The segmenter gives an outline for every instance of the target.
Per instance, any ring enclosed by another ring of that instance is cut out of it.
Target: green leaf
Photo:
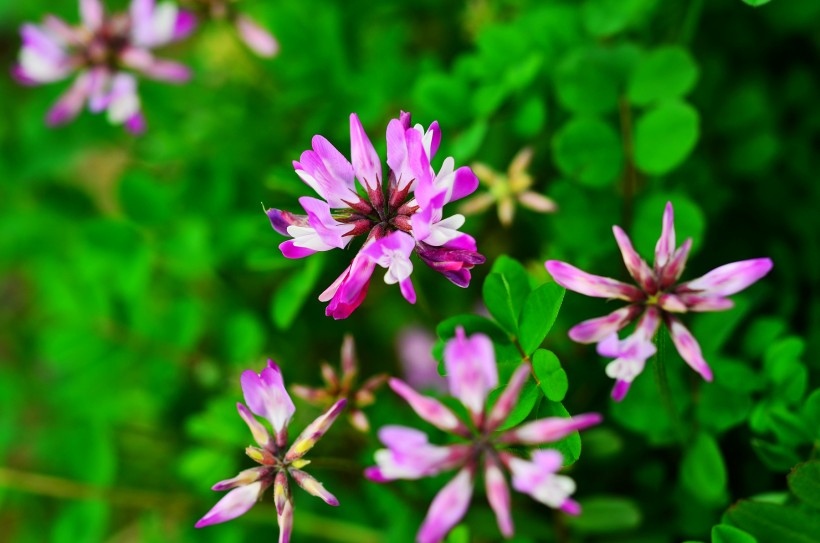
[[[654,3],[653,0],[587,0],[583,5],[582,12],[584,25],[588,32],[595,36],[604,37],[619,33],[642,19],[651,12]]]
[[[723,457],[717,442],[710,434],[701,431],[692,441],[685,452],[681,465],[680,477],[682,486],[692,495],[706,505],[715,505],[720,503],[725,499],[727,480],[727,475]]]
[[[743,2],[750,6],[757,7],[767,4],[772,0],[743,0]]]
[[[488,310],[502,328],[512,335],[517,335],[517,327],[518,315],[513,305],[510,285],[505,276],[498,273],[491,273],[485,280],[482,290],[484,302]]]
[[[665,46],[657,49],[648,54],[638,65],[631,77],[628,88],[628,95],[631,102],[641,107],[657,101],[682,97],[692,89],[698,77],[698,68],[691,56],[685,49],[677,46]]]
[[[779,444],[773,444],[763,440],[754,438],[751,442],[752,448],[762,462],[770,469],[776,472],[784,472],[799,462],[799,458],[795,452],[791,449]]]
[[[698,240],[703,239],[706,228],[706,218],[704,212],[698,204],[687,196],[673,193],[656,193],[639,200],[636,207],[632,238],[636,250],[650,262],[661,231],[662,217],[667,200],[674,204],[675,226],[678,239],[693,238],[693,253],[699,249]],[[709,337],[696,336],[702,342],[712,342]],[[698,319],[693,323],[697,326]],[[708,315],[697,315],[703,317]]]
[[[462,523],[454,528],[449,534],[446,539],[446,543],[469,543],[470,539],[469,530],[467,526]]]
[[[820,534],[820,515],[793,507],[742,500],[727,511],[726,516],[731,523],[752,535],[761,543],[816,543],[818,534]]]
[[[690,104],[678,101],[670,101],[661,104],[640,116],[635,124],[635,160],[638,167],[644,172],[654,175],[663,175],[673,170],[685,160],[694,148],[699,136],[699,114]]]
[[[291,325],[310,294],[313,290],[320,276],[324,261],[320,258],[312,258],[307,260],[304,269],[292,276],[281,284],[274,293],[271,302],[271,314],[273,322],[280,330],[287,330]]]
[[[597,118],[575,117],[562,126],[555,135],[553,141],[553,153],[558,168],[565,174],[586,185],[594,187],[605,187],[611,185],[619,176],[623,168],[624,158],[620,138],[611,125]]]
[[[558,99],[562,106],[574,113],[604,113],[616,109],[619,95],[618,81],[605,50],[590,48],[576,51],[567,56],[556,69],[554,80]]]
[[[519,106],[513,118],[513,128],[518,135],[527,138],[531,138],[539,134],[544,127],[547,117],[547,109],[544,100],[538,96],[531,96]]]
[[[820,509],[820,461],[815,460],[796,466],[792,471],[787,478],[789,487],[793,494],[799,498],[804,503],[816,509]]]
[[[736,390],[732,381],[725,382],[732,383],[732,387],[722,385],[720,379],[716,379],[717,381],[701,388],[701,399],[696,405],[697,418],[704,428],[717,433],[721,433],[743,422],[751,412],[752,400],[748,392]]]
[[[507,335],[495,322],[482,316],[469,314],[455,316],[442,321],[436,328],[436,332],[439,338],[443,340],[449,339],[455,336],[456,329],[460,326],[464,328],[466,334],[482,333],[487,335],[495,342],[504,342],[509,343],[509,339]]]
[[[583,515],[566,517],[567,523],[580,532],[588,534],[605,534],[634,529],[640,526],[642,519],[642,514],[637,504],[632,500],[626,498],[613,496],[592,496],[578,501],[582,507]]]
[[[713,526],[711,533],[712,543],[757,543],[757,539],[744,531],[732,526],[724,524]]]
[[[519,322],[519,341],[525,353],[530,354],[541,345],[554,324],[560,309],[566,290],[556,283],[552,282],[540,286],[531,292],[527,297],[522,310]]]
[[[535,373],[540,382],[540,386],[547,399],[552,401],[559,402],[563,400],[566,394],[568,387],[568,382],[566,373],[563,369],[558,358],[553,352],[539,348],[534,354],[532,358],[532,362]]]
[[[809,428],[815,428],[815,438],[820,437],[820,388],[817,388],[809,395],[804,404],[801,413]]]

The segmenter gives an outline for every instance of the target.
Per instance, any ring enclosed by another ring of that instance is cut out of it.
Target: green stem
[[[633,216],[633,202],[638,183],[638,173],[635,165],[634,158],[632,119],[631,111],[628,99],[624,96],[619,97],[619,116],[621,131],[623,148],[626,164],[622,183],[623,197],[622,224],[625,229],[629,230]]]
[[[520,354],[522,359],[522,363],[528,363],[530,366],[530,370],[533,377],[536,383],[536,385],[540,387],[540,381],[537,376],[535,372],[534,367],[530,358],[523,349],[517,337],[511,337],[512,341],[516,347]]]
[[[686,438],[681,421],[677,412],[669,386],[668,378],[664,362],[665,354],[665,336],[661,331],[657,336],[657,352],[653,360],[653,372],[656,384],[664,408],[669,418],[675,438],[681,445],[685,444]]]

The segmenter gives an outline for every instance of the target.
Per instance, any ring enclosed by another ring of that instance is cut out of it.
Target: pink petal
[[[101,0],[80,0],[80,13],[83,24],[89,31],[94,31],[102,25],[104,17],[104,9],[100,1]]]
[[[687,304],[678,296],[674,294],[666,293],[657,298],[659,307],[665,311],[677,313],[683,313],[688,311]]]
[[[466,431],[463,425],[451,410],[439,401],[429,397],[419,394],[408,385],[399,379],[395,378],[391,378],[388,382],[390,388],[406,401],[419,417],[436,427],[446,431]]]
[[[631,385],[631,382],[623,380],[617,380],[612,390],[611,396],[614,401],[619,402],[623,400],[628,392]]]
[[[193,13],[183,10],[179,10],[177,16],[173,32],[172,39],[174,41],[182,40],[188,36],[195,30],[197,23],[196,17]]]
[[[485,471],[484,471],[486,491],[488,501],[496,516],[497,523],[500,531],[505,538],[511,538],[514,532],[511,511],[511,505],[510,492],[505,477],[495,461],[489,457],[485,457]]]
[[[679,299],[687,306],[688,311],[697,312],[725,311],[734,307],[734,302],[728,298],[705,296],[693,293],[683,293],[678,295]]]
[[[260,466],[242,471],[236,477],[226,480],[221,481],[212,486],[212,490],[217,491],[221,491],[230,490],[237,487],[251,484],[257,481],[268,472],[268,468],[264,466]]]
[[[671,202],[667,202],[663,216],[662,223],[662,233],[656,245],[655,254],[655,268],[656,272],[660,271],[667,263],[674,253],[676,245],[674,222],[674,210]]]
[[[612,298],[622,299],[628,301],[637,301],[644,297],[643,293],[635,287],[613,279],[590,274],[561,261],[550,260],[545,263],[546,269],[558,284],[568,289],[591,297]]]
[[[241,383],[246,403],[253,413],[267,419],[271,424],[276,434],[280,434],[286,427],[295,411],[295,407],[285,388],[281,372],[279,368],[272,360],[268,360],[268,365],[259,375],[250,369],[242,373]]]
[[[272,228],[278,233],[285,236],[289,236],[287,229],[290,226],[294,225],[303,227],[308,226],[308,217],[305,215],[299,215],[273,208],[270,208],[265,211],[270,221]]]
[[[354,171],[352,166],[336,148],[325,138],[317,135],[313,137],[312,144],[313,150],[303,151],[299,162],[294,162],[295,171],[303,181],[314,189],[321,197],[327,201],[331,208],[345,208],[349,206],[344,201],[357,198],[354,185]]]
[[[466,338],[463,327],[457,327],[456,332],[456,337],[446,343],[444,353],[444,361],[451,395],[459,399],[476,417],[483,415],[487,394],[498,385],[498,374],[493,343],[486,335],[478,333]]]
[[[313,228],[321,240],[327,245],[338,248],[344,248],[352,238],[346,235],[351,229],[350,225],[340,223],[332,217],[330,207],[326,202],[312,197],[300,197],[299,202],[307,214],[309,226]]]
[[[228,493],[203,517],[194,525],[197,528],[228,521],[242,515],[252,508],[265,488],[262,481],[258,481],[247,485],[238,487]]]
[[[680,277],[685,267],[692,245],[692,239],[688,238],[681,247],[677,249],[671,259],[667,264],[660,272],[660,289],[665,290],[672,286]]]
[[[439,543],[449,532],[463,517],[466,513],[471,499],[473,488],[473,481],[470,469],[464,468],[438,493],[431,504],[424,521],[417,535],[416,543]]]
[[[501,437],[501,441],[507,443],[515,443],[527,445],[538,445],[558,441],[571,433],[600,423],[602,419],[601,415],[596,413],[587,413],[570,418],[554,417],[548,417],[534,421],[507,432]]]
[[[416,304],[416,294],[411,279],[407,278],[399,283],[401,292],[403,297],[411,304]]]
[[[283,242],[279,245],[279,249],[286,258],[293,259],[297,259],[306,257],[317,253],[314,250],[303,247],[296,246],[294,240],[290,240]]]
[[[71,121],[79,114],[90,92],[91,78],[89,72],[82,72],[77,77],[68,90],[63,93],[47,114],[46,121],[48,125],[53,126],[60,125]]]
[[[261,447],[266,448],[273,443],[272,437],[269,432],[252,414],[243,404],[237,402],[237,408],[241,418],[246,422],[255,440]]]
[[[446,380],[439,375],[437,368],[438,363],[432,356],[432,349],[436,341],[435,336],[424,328],[412,326],[402,329],[398,336],[396,349],[405,380],[411,387],[417,390],[431,389],[441,392],[446,391]]]
[[[327,491],[321,483],[309,474],[299,469],[291,468],[288,471],[300,487],[310,494],[320,498],[329,505],[334,506],[339,506],[339,501],[334,495]]]
[[[469,167],[463,166],[453,172],[453,178],[448,190],[448,194],[447,203],[456,201],[472,194],[478,188],[479,180],[472,170]]]
[[[352,112],[350,119],[351,157],[353,168],[356,176],[362,184],[370,190],[375,190],[380,189],[382,177],[382,166],[378,155],[366,133],[357,115]]]
[[[689,366],[703,377],[706,381],[711,382],[713,379],[713,373],[703,357],[701,349],[697,341],[691,333],[676,317],[666,314],[666,320],[670,333],[672,339],[680,355]]]
[[[55,38],[53,34],[34,24],[26,23],[21,26],[20,32],[24,48],[30,49],[43,59],[51,63],[56,64],[63,62],[66,58],[67,54],[62,44]]]
[[[296,438],[285,456],[285,461],[291,461],[302,457],[318,442],[329,429],[344,409],[348,400],[344,398],[339,400],[305,428],[300,435]]]
[[[235,23],[239,34],[241,38],[250,49],[260,56],[269,58],[275,56],[279,50],[279,44],[273,35],[250,18],[244,15],[237,15]]]
[[[645,292],[654,293],[657,289],[657,285],[654,274],[647,264],[637,253],[634,249],[630,239],[624,231],[618,226],[613,226],[613,232],[628,271],[638,284]]]
[[[531,365],[528,363],[523,363],[516,369],[502,393],[498,398],[489,415],[486,425],[488,431],[493,431],[505,421],[517,403],[522,389],[524,385],[527,381],[531,372]]]
[[[147,77],[160,81],[172,83],[184,83],[190,80],[191,76],[191,70],[183,64],[173,61],[158,59],[153,59],[152,62],[142,67],[141,70]]]
[[[394,119],[389,122],[386,132],[387,152],[387,163],[389,168],[395,175],[399,186],[403,186],[410,182],[415,176],[410,173],[408,152],[407,129],[404,128],[400,120]]]
[[[573,340],[580,343],[595,343],[610,335],[619,331],[636,318],[641,311],[641,306],[632,304],[619,309],[605,316],[584,321],[570,329],[569,333],[569,337]]]
[[[685,283],[678,287],[678,291],[684,292],[689,291],[701,291],[697,294],[718,297],[727,296],[741,291],[757,281],[768,273],[773,268],[773,261],[768,258],[758,258],[731,263],[721,266],[701,277]]]
[[[289,543],[293,527],[293,505],[291,499],[284,502],[281,511],[277,511],[277,519],[280,531],[278,543]]]

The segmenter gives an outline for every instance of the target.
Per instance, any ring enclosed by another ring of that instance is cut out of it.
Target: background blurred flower
[[[240,39],[255,53],[260,56],[269,58],[275,56],[279,51],[279,43],[273,35],[249,16],[240,12],[236,0],[182,0],[182,4],[198,14],[203,19],[225,20],[230,22],[235,28]]]
[[[405,382],[418,391],[426,391],[445,392],[447,385],[446,380],[438,373],[438,363],[432,355],[432,350],[437,338],[434,334],[420,326],[408,326],[399,332],[396,342],[396,348]]]
[[[156,80],[177,83],[186,82],[190,76],[188,68],[176,62],[155,58],[150,50],[186,37],[195,27],[195,19],[190,13],[178,10],[175,4],[168,2],[156,5],[153,0],[132,0],[128,13],[107,14],[100,0],[80,0],[81,27],[72,27],[57,17],[48,14],[41,25],[24,24],[21,29],[23,44],[13,73],[21,83],[35,85],[62,80],[76,73],[75,81],[48,113],[46,119],[49,125],[59,125],[73,120],[87,102],[90,111],[95,113],[107,111],[109,123],[124,124],[131,133],[141,133],[145,128],[134,72]]]
[[[466,215],[481,213],[496,204],[500,223],[507,228],[513,223],[517,204],[540,213],[548,213],[557,211],[557,204],[551,199],[539,193],[529,190],[533,183],[533,179],[527,170],[531,162],[533,154],[532,148],[526,147],[517,153],[510,163],[506,175],[495,171],[488,166],[480,162],[472,164],[472,168],[481,183],[487,185],[488,191],[480,193],[464,203],[460,207],[460,211]]]

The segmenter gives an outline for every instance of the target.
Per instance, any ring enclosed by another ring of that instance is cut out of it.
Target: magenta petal
[[[279,249],[286,258],[293,259],[297,259],[306,257],[317,253],[314,250],[296,246],[294,240],[290,240],[283,242],[279,245]]]
[[[407,179],[409,172],[408,145],[406,131],[400,120],[394,119],[388,123],[386,132],[387,152],[387,163],[389,168],[395,175],[400,186],[411,181]]]
[[[689,366],[703,377],[706,381],[711,382],[713,379],[712,371],[703,357],[701,349],[697,341],[691,333],[676,317],[666,314],[665,316],[671,337],[680,355]]]
[[[621,380],[617,380],[611,392],[611,396],[614,401],[619,402],[623,400],[628,392],[632,382]]]
[[[191,12],[184,10],[178,10],[172,37],[172,40],[176,41],[184,39],[192,33],[196,27],[197,23],[196,16]]]
[[[479,180],[472,170],[469,167],[463,166],[453,172],[454,177],[451,191],[447,202],[452,202],[463,198],[472,194],[478,188]]]
[[[550,260],[545,263],[545,267],[558,284],[568,289],[591,297],[616,298],[628,301],[635,301],[643,298],[643,293],[635,287],[613,279],[590,274],[561,261]]]
[[[557,441],[575,431],[581,430],[600,423],[602,419],[601,415],[597,413],[586,413],[569,418],[555,417],[548,417],[531,422],[509,431],[502,436],[501,440],[506,443],[516,443],[528,445],[538,445]]]
[[[478,333],[466,338],[463,327],[457,327],[456,332],[456,337],[446,343],[443,357],[451,395],[457,398],[476,416],[483,414],[487,394],[498,385],[498,373],[493,344],[488,336]]]
[[[728,298],[704,296],[692,293],[683,293],[678,296],[691,312],[700,312],[723,311],[730,309],[734,307],[734,302]]]
[[[50,32],[44,31],[42,27],[30,23],[26,23],[21,26],[20,32],[23,44],[23,48],[31,52],[36,53],[37,57],[41,58],[51,64],[60,64],[66,57],[66,52],[60,42],[56,40]]]
[[[273,35],[267,30],[259,25],[249,17],[242,15],[238,15],[235,21],[236,27],[240,37],[247,46],[258,55],[262,57],[272,57],[276,55],[279,50],[279,44]]]
[[[605,316],[584,321],[571,328],[568,335],[573,340],[580,343],[595,343],[610,335],[619,331],[636,318],[641,311],[641,307],[637,305],[628,305],[613,312]]]
[[[678,291],[700,291],[699,294],[718,297],[727,296],[739,292],[757,281],[768,273],[773,268],[773,261],[768,258],[758,258],[731,263],[721,266],[701,277],[685,283],[679,286]]]
[[[268,208],[266,212],[272,227],[276,232],[284,236],[288,236],[290,235],[287,230],[289,226],[295,225],[298,226],[308,226],[308,217],[305,215],[298,215],[285,211],[272,208]]]
[[[253,413],[267,419],[271,424],[274,430],[278,435],[286,427],[295,410],[295,407],[285,388],[280,369],[272,360],[268,360],[268,367],[264,368],[260,374],[256,374],[253,370],[246,370],[241,377],[241,383],[246,403]]]
[[[663,216],[662,223],[662,233],[656,245],[655,254],[655,261],[654,263],[656,272],[662,270],[672,256],[675,250],[676,244],[674,222],[674,214],[673,207],[671,202],[667,202]]]
[[[60,125],[71,121],[80,113],[90,91],[91,77],[87,71],[79,74],[68,90],[64,92],[58,100],[52,107],[47,114],[46,121],[48,125],[53,126]]]
[[[656,292],[657,286],[654,274],[647,264],[638,254],[634,249],[630,239],[624,231],[618,226],[613,226],[613,232],[628,271],[643,290],[647,292]]]
[[[462,518],[466,513],[472,496],[473,486],[472,474],[469,468],[464,468],[438,493],[431,504],[424,521],[417,535],[417,543],[439,543]]]
[[[573,516],[577,516],[581,514],[581,507],[579,503],[575,501],[570,498],[568,498],[561,504],[560,508],[563,512]]]
[[[664,290],[672,286],[680,277],[685,267],[692,245],[692,239],[688,238],[681,247],[677,249],[671,259],[660,272],[660,288]]]
[[[100,27],[103,22],[104,14],[104,10],[100,0],[80,0],[80,13],[83,24],[88,30],[93,31]]]
[[[485,472],[484,470],[486,491],[488,501],[496,516],[497,523],[500,531],[505,538],[511,538],[514,532],[511,511],[511,503],[509,487],[502,471],[494,460],[486,456],[485,463]]]
[[[371,190],[375,190],[380,189],[382,177],[382,167],[380,159],[375,149],[367,135],[357,115],[352,112],[350,119],[351,159],[355,175],[364,186]]]
[[[451,410],[437,400],[420,394],[413,389],[401,380],[396,378],[392,378],[387,382],[393,391],[405,400],[416,413],[422,419],[439,428],[446,431],[452,431],[463,428],[462,424]]]
[[[403,297],[411,304],[416,304],[416,295],[414,287],[411,279],[407,278],[399,283],[401,292]]]
[[[228,493],[203,517],[194,525],[197,528],[228,521],[242,515],[252,508],[257,501],[261,493],[264,489],[262,480],[247,485],[238,487]]]

